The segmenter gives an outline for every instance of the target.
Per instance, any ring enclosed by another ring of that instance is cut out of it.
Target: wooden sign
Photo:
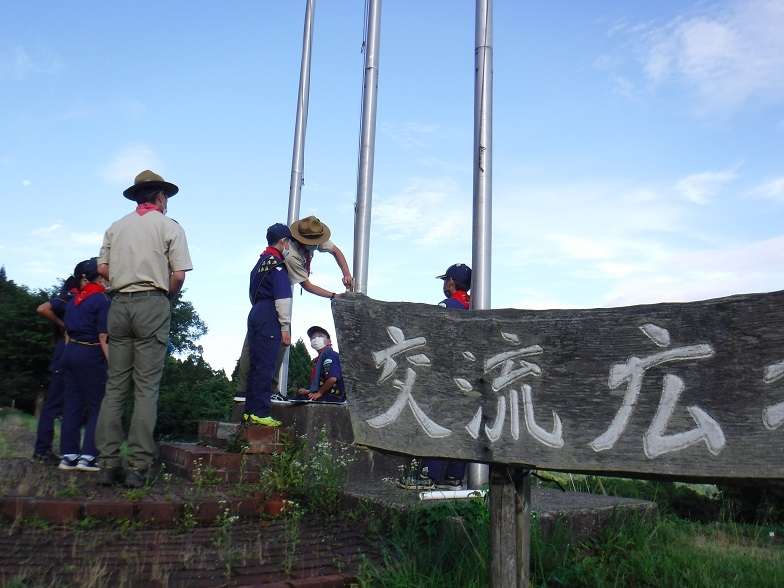
[[[405,454],[514,465],[531,468],[612,475],[671,476],[681,479],[784,478],[784,292],[743,295],[699,302],[596,309],[531,311],[511,309],[463,311],[422,304],[380,302],[358,294],[338,297],[332,304],[355,439],[357,444]]]

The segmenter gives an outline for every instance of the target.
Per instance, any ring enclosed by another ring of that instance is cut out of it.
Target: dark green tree
[[[196,438],[198,422],[202,420],[220,420],[225,421],[229,419],[233,401],[234,389],[223,370],[214,371],[201,355],[192,354],[183,361],[171,356],[167,357],[160,392],[156,437],[169,439],[188,440]]]
[[[309,388],[310,384],[313,362],[302,337],[290,348],[289,359],[288,383],[287,387],[289,391],[301,388]]]
[[[185,354],[194,353],[201,355],[203,351],[202,347],[196,344],[197,340],[208,332],[208,327],[201,319],[190,301],[185,301],[182,297],[186,290],[182,290],[172,302],[170,338],[175,354]]]
[[[9,280],[4,267],[0,267],[0,349],[0,406],[12,406],[30,413],[34,412],[36,399],[40,391],[48,386],[49,374],[48,370],[54,347],[51,324],[36,313],[37,307],[50,298],[50,294],[42,290],[34,292]]]
[[[306,346],[301,337],[295,344],[290,347],[289,356],[289,363],[287,389],[290,397],[292,392],[300,388],[309,388],[313,363]],[[239,358],[231,375],[232,382],[237,383],[239,376]]]

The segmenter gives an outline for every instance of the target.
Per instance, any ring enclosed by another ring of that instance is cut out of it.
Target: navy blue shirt
[[[469,307],[460,300],[465,300],[466,304],[470,298],[467,293],[461,291],[457,291],[452,297],[446,299],[439,303],[439,306],[443,307],[459,309],[463,310],[467,310]]]
[[[345,400],[345,391],[340,364],[339,354],[330,346],[323,349],[315,361],[318,374],[314,374],[314,380],[317,380],[318,385],[314,387],[315,381],[311,386],[311,391],[316,392],[330,377],[335,377],[337,380],[333,385],[331,389],[326,392],[325,396],[330,395]]]
[[[275,304],[276,300],[292,297],[292,292],[286,267],[278,251],[271,252],[269,248],[259,259],[250,274],[250,284],[249,293],[251,302],[254,306],[253,313],[259,320],[259,326],[265,334],[275,334],[280,335],[280,325]]]
[[[73,289],[66,292],[62,292],[56,297],[48,301],[52,308],[53,312],[59,319],[63,320],[66,312],[67,305],[76,296],[76,290]],[[55,345],[55,349],[49,369],[54,372],[62,370],[62,355],[65,343],[64,338],[61,333]]]
[[[99,343],[99,334],[108,332],[107,323],[107,318],[110,305],[110,301],[104,292],[97,292],[88,296],[77,306],[75,296],[68,304],[64,320],[69,338],[84,343],[94,344]]]

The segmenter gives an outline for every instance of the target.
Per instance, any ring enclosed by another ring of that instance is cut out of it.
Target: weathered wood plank
[[[454,311],[433,305],[380,302],[361,295],[340,296],[332,304],[356,443],[376,448],[422,456],[445,457],[534,468],[606,474],[657,475],[691,478],[784,478],[784,306],[784,292],[743,295],[700,302],[583,310],[520,310]]]

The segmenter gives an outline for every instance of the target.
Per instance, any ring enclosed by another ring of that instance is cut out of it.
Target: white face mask
[[[311,346],[314,350],[319,351],[326,346],[326,339],[322,336],[318,336],[311,338],[310,343],[311,341]]]
[[[285,260],[286,259],[291,255],[291,249],[289,248],[287,248],[282,251],[282,256]]]

